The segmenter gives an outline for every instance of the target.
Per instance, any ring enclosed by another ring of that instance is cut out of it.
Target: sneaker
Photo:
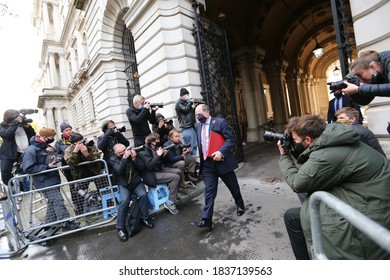
[[[177,214],[178,214],[179,211],[176,208],[175,204],[173,203],[166,202],[165,204],[164,202],[164,207],[168,210],[169,210],[170,213],[174,215]]]

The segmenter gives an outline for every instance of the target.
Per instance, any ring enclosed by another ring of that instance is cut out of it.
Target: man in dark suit
[[[360,106],[355,103],[351,98],[349,95],[343,95],[341,92],[338,91],[334,92],[334,97],[336,97],[329,101],[328,114],[328,123],[332,123],[337,121],[337,117],[335,116],[335,112],[339,109],[343,108],[344,107],[350,107],[354,108],[359,111],[359,116],[358,123],[362,124],[363,122],[363,117],[360,110]]]
[[[203,170],[203,175],[205,187],[205,205],[202,211],[200,222],[194,222],[191,224],[201,228],[212,229],[212,219],[214,207],[214,201],[217,194],[218,182],[218,178],[221,178],[228,188],[234,198],[237,209],[237,215],[240,216],[245,213],[245,207],[236,175],[234,171],[238,165],[231,150],[235,143],[235,139],[232,130],[230,129],[226,120],[222,118],[217,118],[211,117],[209,107],[205,104],[199,104],[195,110],[195,115],[198,121],[195,127],[198,143],[201,169]],[[207,157],[210,137],[211,131],[222,135],[225,141],[218,151],[212,153],[210,157]]]

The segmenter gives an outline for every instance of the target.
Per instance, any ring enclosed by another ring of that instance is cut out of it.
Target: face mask
[[[53,141],[54,143],[54,138],[52,139],[47,139],[45,142],[48,144],[52,143]]]
[[[141,104],[136,108],[140,110],[143,109],[143,105]]]
[[[292,147],[293,148],[291,152],[292,155],[296,158],[298,158],[300,154],[302,154],[305,150],[306,149],[303,145],[302,143],[297,143],[293,142]]]
[[[156,142],[156,146],[157,148],[162,147],[162,142]]]
[[[188,101],[190,100],[190,96],[188,94],[185,99]]]
[[[201,115],[197,116],[197,120],[201,123],[205,123],[207,119],[203,114],[199,114]]]

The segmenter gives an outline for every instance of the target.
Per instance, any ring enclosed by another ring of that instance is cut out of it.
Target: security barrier
[[[310,209],[310,217],[312,236],[313,241],[312,254],[313,259],[324,260],[328,259],[324,252],[322,238],[321,219],[319,207],[321,202],[325,203],[329,207],[331,208],[344,218],[351,224],[374,241],[381,247],[390,253],[390,231],[381,225],[377,223],[342,201],[327,192],[319,191],[312,194],[309,201]]]
[[[8,199],[11,210],[10,210],[17,221],[15,228],[18,236],[15,238],[21,240],[28,245],[37,243],[44,244],[49,240],[112,222],[116,217],[117,202],[118,193],[114,193],[106,163],[103,159],[94,161],[81,163],[77,167],[100,164],[102,166],[100,174],[93,176],[67,182],[64,176],[61,176],[61,183],[43,188],[37,188],[40,186],[34,186],[33,181],[34,176],[47,174],[50,172],[61,172],[72,168],[68,166],[63,166],[44,171],[39,173],[16,176],[11,179],[8,185]],[[29,191],[21,192],[16,188],[22,182],[29,182],[30,186]],[[100,189],[104,189],[106,196],[104,205],[102,201]],[[79,227],[75,228],[68,226],[73,223],[80,223]],[[111,192],[112,199],[107,202],[107,192]],[[103,216],[106,213],[112,214]]]

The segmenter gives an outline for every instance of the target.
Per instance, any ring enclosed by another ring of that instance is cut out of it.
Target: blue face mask
[[[203,114],[201,114],[197,116],[197,120],[201,123],[205,123],[207,119]]]
[[[143,105],[141,104],[136,108],[140,110],[143,109]]]
[[[186,97],[187,102],[188,101],[190,100],[190,96],[188,94]]]

